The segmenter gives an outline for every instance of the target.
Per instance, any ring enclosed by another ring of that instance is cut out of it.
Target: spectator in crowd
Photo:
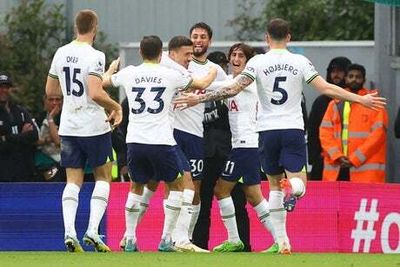
[[[310,177],[311,180],[322,180],[323,162],[321,143],[319,137],[319,129],[321,122],[329,103],[333,99],[327,95],[320,95],[314,100],[310,113],[308,123],[305,124],[307,128],[308,140],[308,158],[309,162],[312,166]],[[345,85],[345,76],[347,67],[352,63],[348,58],[344,57],[334,57],[330,62],[327,69],[327,75],[326,77],[327,81],[343,88]]]
[[[36,124],[27,110],[23,106],[13,103],[10,99],[10,95],[13,84],[11,78],[8,73],[0,72],[0,182],[31,182],[35,181],[34,174],[34,159],[35,145],[38,139],[38,132]]]
[[[45,181],[55,181],[60,182],[66,180],[65,168],[60,166],[61,155],[60,140],[58,133],[58,129],[60,121],[60,116],[62,105],[62,96],[60,92],[52,95],[45,95],[43,99],[46,115],[41,123],[38,143],[38,150],[35,156],[36,165],[39,171],[42,175]]]
[[[383,183],[385,179],[386,147],[388,116],[384,108],[373,109],[367,108],[358,103],[346,101],[339,101],[335,100],[330,102],[327,109],[320,126],[320,138],[324,156],[324,160],[323,181],[344,181],[378,183]],[[362,65],[352,64],[348,67],[345,79],[346,85],[346,89],[359,95],[364,95],[372,92],[363,87],[366,79],[365,69]]]

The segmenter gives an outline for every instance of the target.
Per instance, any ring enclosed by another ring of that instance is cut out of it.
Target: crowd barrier
[[[306,196],[299,201],[294,212],[287,214],[287,228],[293,251],[298,252],[319,252],[400,253],[400,184],[356,184],[344,182],[308,182]],[[65,184],[50,183],[4,184],[0,185],[0,251],[64,250],[63,239],[63,227],[61,207],[61,196]],[[99,230],[106,235],[106,241],[113,250],[118,250],[118,244],[124,232],[124,207],[129,187],[129,183],[112,183],[109,205],[105,217]],[[138,246],[143,251],[155,251],[159,242],[163,223],[163,210],[162,205],[163,191],[161,186],[152,199],[148,210],[138,228]],[[251,223],[251,243],[253,251],[261,251],[273,243],[271,236],[260,224],[253,210],[248,207]],[[80,195],[76,226],[78,237],[82,237],[87,227],[90,196],[94,185],[89,183],[83,186]],[[209,246],[213,247],[226,239],[226,232],[219,215],[218,205],[215,201],[213,204],[211,229]],[[263,182],[262,187],[265,196],[268,196],[268,184]]]

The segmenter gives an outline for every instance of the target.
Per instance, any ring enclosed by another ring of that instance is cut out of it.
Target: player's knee
[[[214,188],[214,193],[215,197],[219,200],[230,196],[230,192],[229,192],[225,189],[224,188],[224,187],[220,185],[222,184],[217,183],[215,187]]]

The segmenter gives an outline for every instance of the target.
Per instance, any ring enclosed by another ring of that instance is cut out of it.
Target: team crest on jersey
[[[95,71],[98,72],[103,72],[103,65],[101,61],[99,61],[96,65]]]

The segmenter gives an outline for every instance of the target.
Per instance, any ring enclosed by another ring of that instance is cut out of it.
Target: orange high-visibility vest
[[[356,103],[351,103],[350,113],[348,123],[348,128],[347,147],[348,151],[347,155],[350,161],[354,165],[350,169],[350,181],[355,182],[380,183],[386,182],[385,181],[386,146],[387,141],[386,130],[387,132],[388,116],[385,109],[373,110]],[[343,112],[344,102],[335,100],[330,102],[320,126],[320,139],[323,152],[324,160],[323,181],[336,181],[340,168],[336,161],[341,157],[346,155],[343,152],[343,143],[342,132]],[[362,88],[357,94],[364,95],[373,91]]]

